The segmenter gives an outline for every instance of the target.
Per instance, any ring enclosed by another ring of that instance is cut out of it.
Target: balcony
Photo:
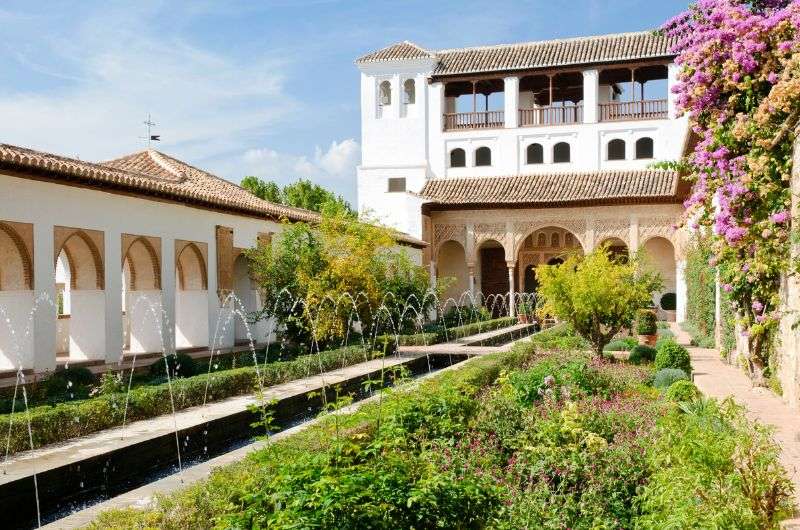
[[[544,126],[581,123],[583,119],[582,105],[573,105],[569,106],[550,106],[534,108],[519,109],[519,126]]]
[[[599,106],[599,121],[605,122],[614,121],[627,121],[640,120],[663,119],[668,118],[668,99],[657,99],[655,100],[647,100],[623,102],[601,103]]]
[[[444,113],[444,131],[450,131],[495,128],[502,128],[505,126],[504,111],[475,111],[477,112]]]

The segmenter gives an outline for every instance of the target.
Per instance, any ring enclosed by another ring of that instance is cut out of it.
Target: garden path
[[[706,395],[720,399],[732,396],[735,401],[746,408],[750,418],[775,428],[774,438],[781,448],[781,461],[794,484],[796,505],[800,506],[800,411],[793,410],[777,396],[766,388],[754,387],[747,376],[738,368],[722,361],[718,350],[690,346],[690,336],[678,326],[672,323],[672,330],[676,335],[677,341],[687,347],[690,353],[694,370],[693,379],[698,388]],[[785,528],[800,529],[800,518],[790,522],[793,526],[786,525]]]

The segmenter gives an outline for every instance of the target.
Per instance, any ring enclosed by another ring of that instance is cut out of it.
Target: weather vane
[[[142,123],[147,127],[147,136],[138,138],[147,140],[148,148],[149,149],[151,145],[151,142],[156,141],[160,141],[160,134],[156,135],[157,134],[152,134],[152,128],[157,125],[151,120],[151,116],[148,112],[147,120]]]

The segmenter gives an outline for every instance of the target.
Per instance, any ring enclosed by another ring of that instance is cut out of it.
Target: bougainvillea
[[[772,338],[779,319],[779,290],[781,274],[789,268],[790,214],[790,180],[794,131],[800,108],[800,1],[776,0],[749,1],[735,0],[699,0],[686,11],[666,23],[662,30],[674,40],[680,72],[673,90],[679,110],[688,114],[697,141],[686,162],[694,178],[693,190],[686,202],[686,221],[694,228],[704,225],[712,229],[713,261],[720,266],[722,287],[734,303],[743,331],[748,336],[750,373],[757,381],[762,379]]]

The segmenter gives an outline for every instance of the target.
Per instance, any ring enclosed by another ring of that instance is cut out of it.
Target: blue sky
[[[306,176],[340,193],[353,202],[355,198],[355,167],[360,159],[359,83],[353,60],[362,54],[406,38],[432,49],[588,35],[653,28],[687,6],[684,0],[584,0],[380,1],[288,0],[227,2],[202,0],[188,2],[28,1],[5,0],[0,6],[0,46],[4,60],[0,62],[0,142],[32,147],[93,161],[116,157],[143,148],[144,118],[151,113],[163,140],[156,148],[237,182],[250,173],[285,183]]]

